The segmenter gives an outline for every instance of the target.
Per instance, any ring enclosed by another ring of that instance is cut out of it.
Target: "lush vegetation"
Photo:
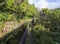
[[[52,10],[50,10],[45,8],[41,10],[38,16],[38,18],[34,28],[34,33],[35,37],[34,35],[35,39],[34,37],[36,43],[34,44],[60,44],[60,19],[59,21],[60,17],[60,9]]]
[[[52,10],[50,10],[46,8],[41,9],[41,11],[39,11],[35,8],[34,4],[32,5],[28,3],[28,0],[20,0],[22,1],[16,0],[0,0],[0,35],[2,32],[2,36],[7,30],[8,29],[10,28],[5,26],[7,25],[7,26],[12,26],[10,25],[9,25],[10,23],[11,22],[14,27],[16,23],[13,23],[19,21],[18,23],[19,23],[21,19],[29,19],[27,20],[34,18],[32,17],[37,18],[35,20],[33,30],[34,28],[33,32],[34,36],[33,34],[34,38],[33,36],[34,42],[34,44],[60,44],[60,9],[59,8]],[[26,29],[26,26],[29,26],[27,24],[29,23],[23,25],[25,26],[19,29],[17,30],[19,31],[16,31],[9,36],[6,38],[8,39],[6,39],[1,42],[0,43],[1,44],[19,44],[19,42],[21,38],[22,35]],[[6,24],[7,22],[8,24]],[[31,26],[30,28],[32,28]],[[30,31],[32,31],[31,29]]]
[[[4,23],[9,21],[9,22],[13,21],[11,22],[15,21],[13,22],[20,21],[20,19],[25,19],[29,18],[29,19],[33,17],[33,15],[36,15],[37,14],[37,10],[34,5],[29,4],[28,1],[29,0],[23,0],[25,1],[21,0],[22,1],[16,0],[1,0],[0,5],[0,27],[1,25],[0,29],[1,30],[2,30],[1,27],[2,28],[6,25]]]

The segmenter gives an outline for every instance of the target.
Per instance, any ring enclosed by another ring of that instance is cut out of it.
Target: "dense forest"
[[[47,8],[43,8],[39,11],[35,6],[34,4],[30,4],[29,5],[28,0],[0,0],[0,44],[2,44],[23,44],[22,43],[19,42],[22,42],[21,39],[23,36],[24,34],[25,30],[27,34],[27,35],[24,36],[26,40],[27,39],[25,42],[26,43],[23,43],[24,44],[60,44],[60,8],[54,9],[51,10]],[[21,25],[21,27],[18,26]],[[26,31],[28,29],[28,32]],[[31,34],[32,37],[30,37]],[[27,36],[26,38],[25,36]],[[30,42],[31,40],[32,42]],[[15,29],[16,28],[18,29]],[[8,37],[5,37],[6,36]],[[32,40],[33,38],[33,41]]]

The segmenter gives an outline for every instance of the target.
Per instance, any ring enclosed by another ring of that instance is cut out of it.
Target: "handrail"
[[[33,36],[33,32],[34,24],[34,19],[32,19],[32,21],[28,24],[27,28],[24,33],[21,39],[20,44],[26,44],[27,37],[28,35],[28,30],[30,34],[29,37],[30,35],[29,39],[30,38],[29,40],[29,44],[34,44]],[[29,25],[31,25],[32,29],[31,32],[29,31],[30,27]]]

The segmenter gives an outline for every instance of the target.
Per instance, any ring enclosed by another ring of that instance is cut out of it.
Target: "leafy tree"
[[[32,16],[37,14],[37,9],[35,8],[36,7],[30,4],[28,4],[24,2],[23,2],[18,6],[19,8],[19,9],[23,16],[34,17]]]
[[[46,29],[47,28],[48,28],[52,31],[58,31],[60,29],[59,26],[60,22],[59,24],[60,20],[59,21],[60,16],[60,12],[59,14],[60,11],[58,10],[54,10],[42,9],[39,14],[40,18],[39,16],[40,21],[39,19],[40,24],[44,25]]]
[[[37,10],[34,5],[29,4],[26,12],[26,15],[30,17],[36,16],[37,12]]]
[[[47,8],[44,8],[40,10],[45,13],[47,15],[48,15],[52,12]]]

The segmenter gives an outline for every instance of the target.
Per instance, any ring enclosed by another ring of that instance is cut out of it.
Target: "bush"
[[[40,44],[53,44],[53,41],[51,37],[45,36],[41,36],[40,39]]]
[[[35,44],[53,44],[53,41],[51,37],[49,37],[50,33],[48,29],[44,28],[44,26],[37,24],[34,29],[34,38]]]

